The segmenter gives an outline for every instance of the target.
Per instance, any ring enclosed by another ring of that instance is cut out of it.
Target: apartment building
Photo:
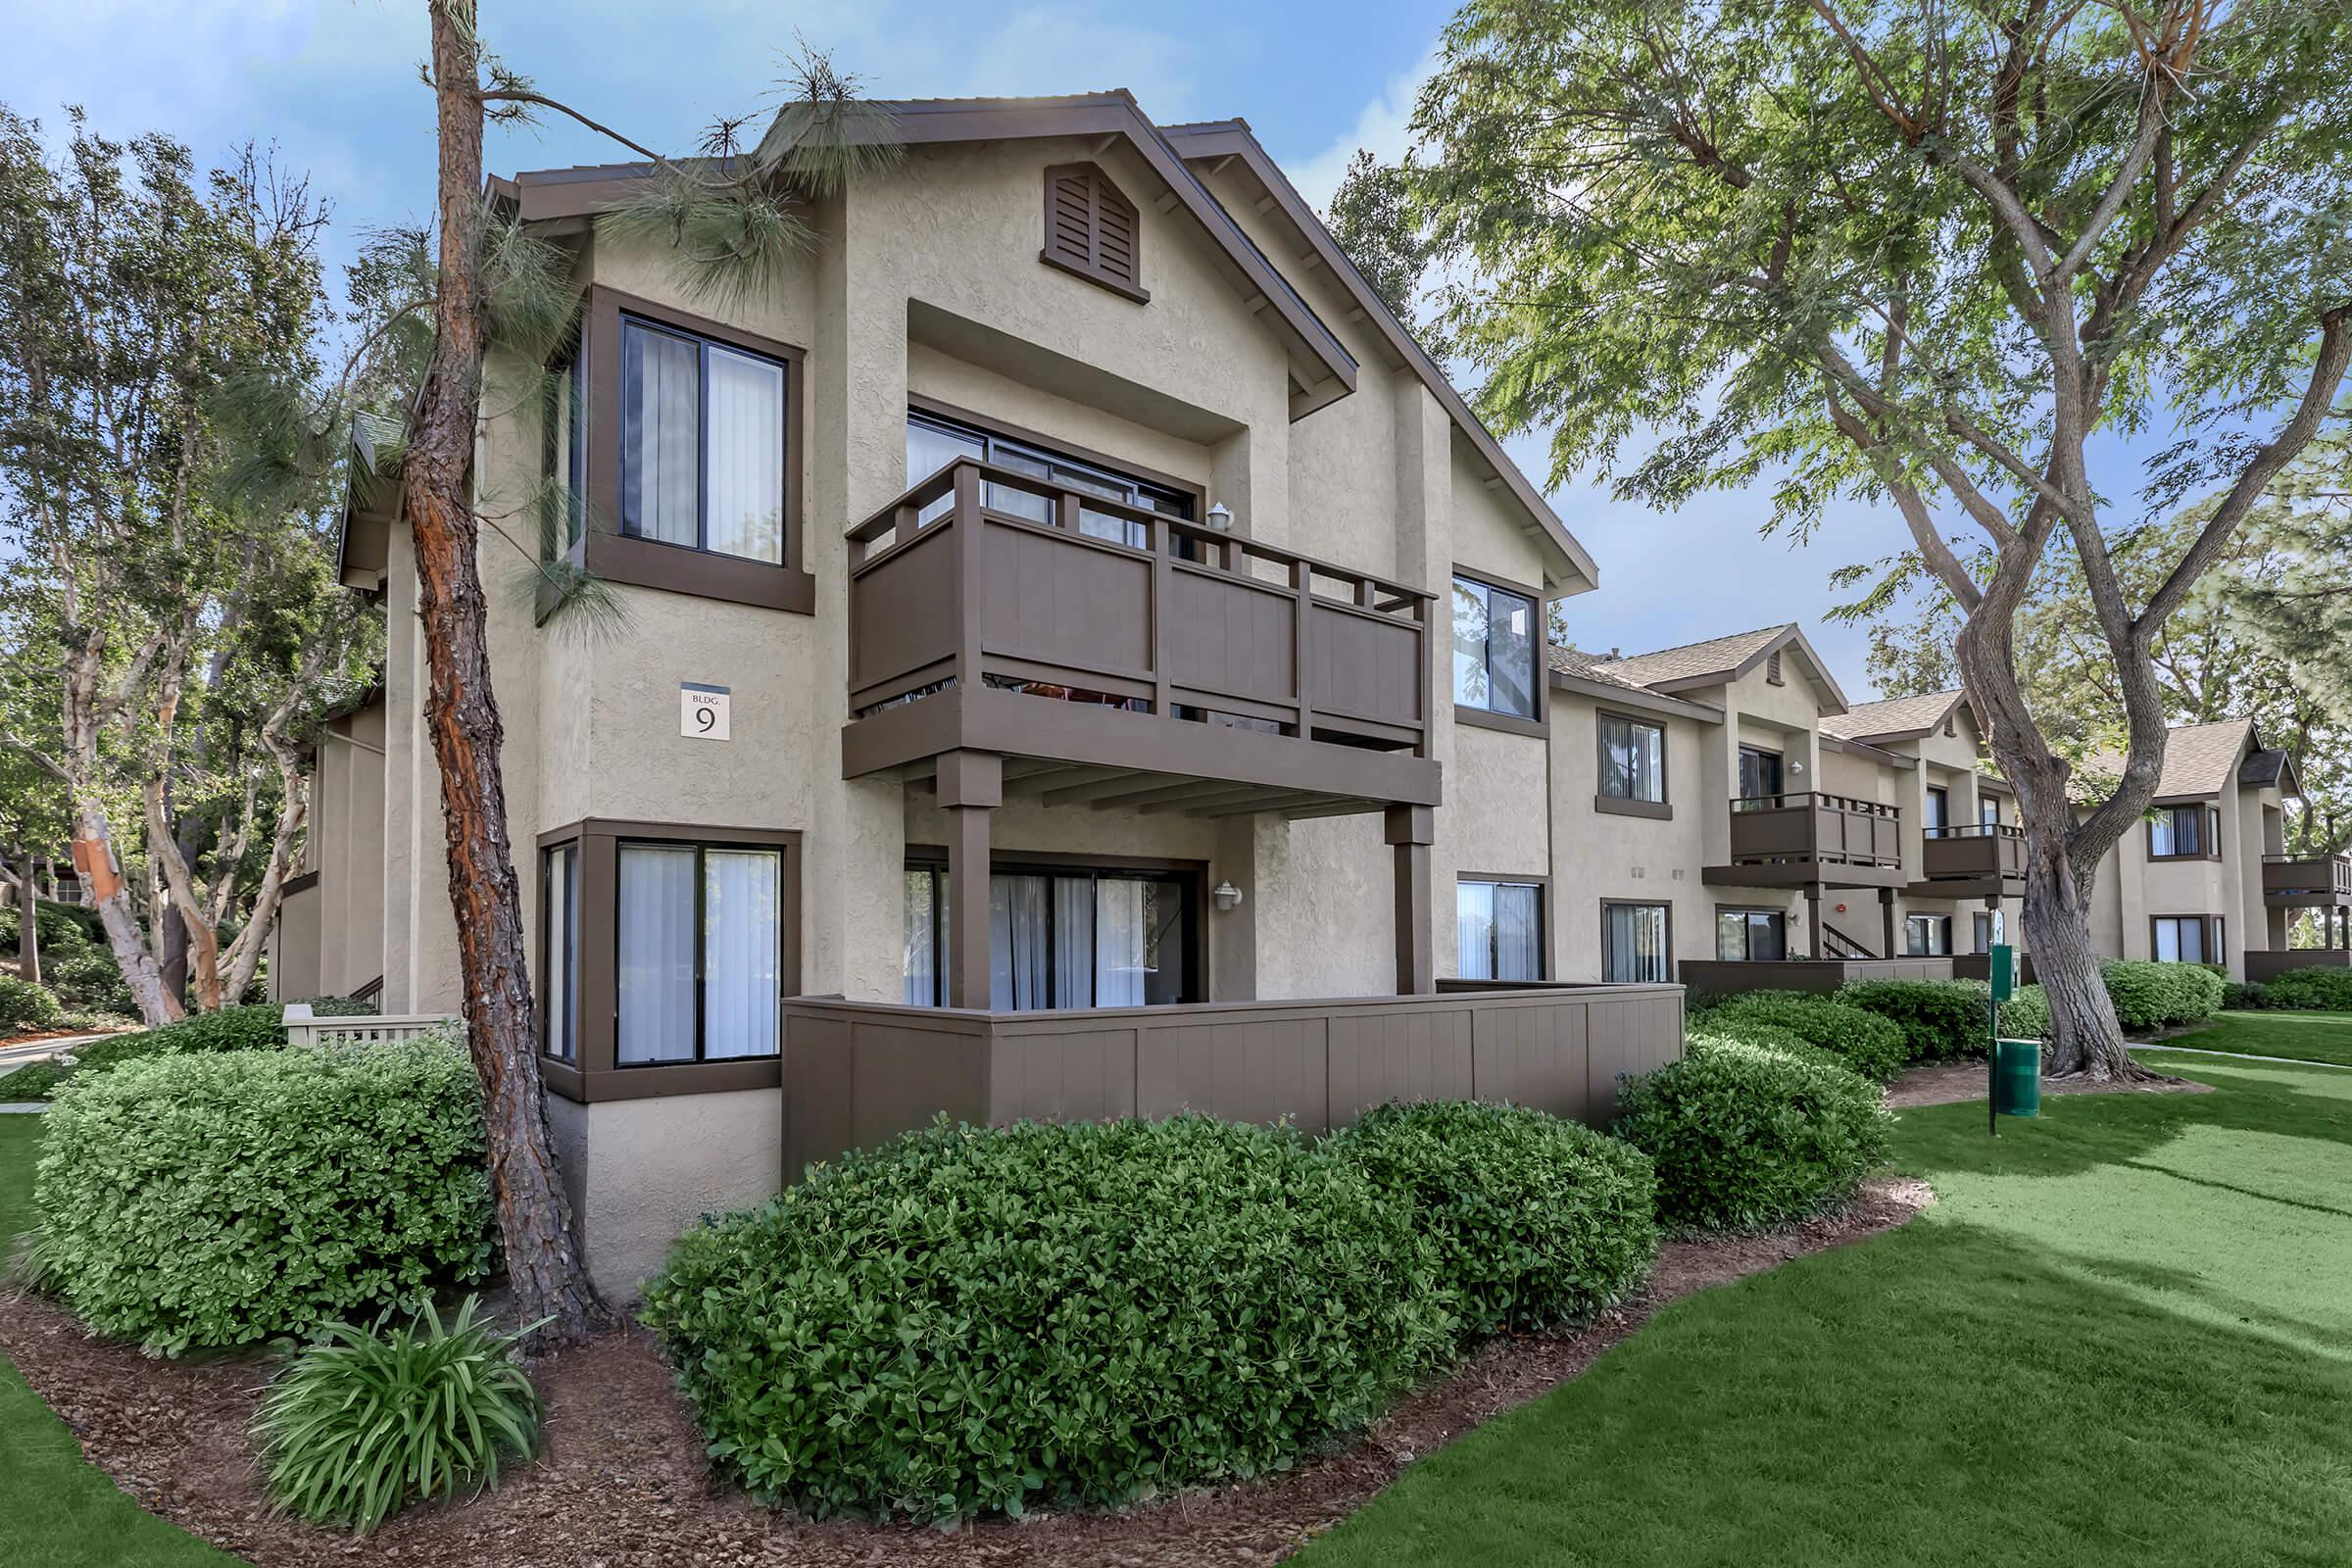
[[[2173,727],[2155,799],[2147,819],[2125,837],[2098,869],[2091,909],[2092,933],[2102,953],[2123,958],[2216,963],[2239,981],[2261,981],[2291,968],[2352,963],[2352,857],[2290,855],[2285,850],[2285,802],[2301,793],[2285,752],[2263,748],[2250,720]],[[2309,921],[2318,947],[2289,947],[2296,919]],[[2084,770],[2092,775],[2120,770],[2120,758],[2089,759]]]
[[[757,1201],[806,1163],[931,1120],[1209,1111],[1328,1126],[1398,1094],[1484,1094],[1605,1117],[1620,1075],[1680,1054],[1681,993],[1668,985],[1529,989],[1555,855],[1548,813],[1544,604],[1595,586],[1593,561],[1357,274],[1242,122],[1156,127],[1126,94],[892,105],[902,156],[812,211],[816,249],[769,294],[721,308],[697,297],[662,252],[616,241],[595,220],[646,171],[629,165],[525,173],[493,188],[509,212],[573,256],[581,303],[574,340],[549,367],[492,363],[475,475],[484,511],[519,510],[552,479],[584,504],[564,548],[618,596],[622,624],[582,630],[493,591],[491,638],[507,797],[536,966],[551,1114],[599,1281],[624,1295],[697,1214]],[[319,911],[325,948],[379,975],[388,1013],[454,1011],[459,988],[410,540],[395,491],[361,461],[344,538],[344,580],[381,597],[390,636],[380,716],[380,811],[377,925],[347,919],[331,883],[365,879],[330,849],[289,921]],[[486,534],[484,578],[506,583],[516,564]]]
[[[1786,623],[1633,657],[1550,650],[1554,834],[1576,905],[1562,899],[1552,945],[1558,978],[1630,981],[1679,978],[1711,991],[1779,984],[1826,987],[1862,973],[1950,974],[1952,956],[1984,952],[2022,892],[2022,835],[2003,788],[1978,767],[1979,736],[1960,693],[1852,705],[1799,627]]]

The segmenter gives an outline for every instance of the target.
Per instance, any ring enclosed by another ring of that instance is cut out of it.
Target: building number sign
[[[681,735],[690,738],[722,741],[730,740],[730,691],[727,687],[694,683],[682,683],[680,688],[681,706]]]

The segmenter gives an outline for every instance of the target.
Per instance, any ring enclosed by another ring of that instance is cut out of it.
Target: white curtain
[[[929,868],[908,869],[905,875],[904,956],[904,1000],[908,1005],[930,1006],[938,1004],[936,961],[937,948],[937,911],[934,901],[934,875]]]
[[[712,345],[709,349],[710,462],[708,550],[778,564],[784,560],[784,423],[785,372],[781,366]]]
[[[1495,913],[1495,886],[1490,883],[1463,882],[1457,884],[1457,977],[1464,979],[1493,979]]]
[[[698,544],[698,497],[701,449],[698,407],[699,346],[694,342],[632,323],[624,326],[621,451],[623,529],[646,538],[693,547]]]
[[[1507,981],[1534,981],[1542,978],[1540,887],[1526,884],[1498,884],[1494,889],[1496,958],[1494,978]]]
[[[1095,884],[1096,951],[1094,975],[1097,1006],[1136,1006],[1146,1004],[1150,966],[1148,883],[1141,880],[1102,878]]]
[[[1668,916],[1663,906],[1611,905],[1606,907],[1605,981],[1614,984],[1658,983],[1667,980],[1666,926]]]
[[[781,859],[779,852],[710,849],[704,856],[705,1058],[715,1059],[775,1054],[779,1045],[780,977],[778,972]]]
[[[695,854],[694,849],[632,845],[618,851],[617,971],[617,1058],[623,1064],[693,1059],[696,1018],[694,976],[695,906]]]
[[[1108,1002],[1093,1003],[1089,992],[1095,978],[1097,943],[1092,878],[1084,877],[1061,877],[1054,880],[1053,1006],[1060,1008],[1082,1008],[1092,1004],[1110,1005]]]
[[[994,875],[990,880],[991,1006],[993,1010],[1028,1010],[1049,1006],[1046,986],[1049,964],[1048,878],[1041,876]]]

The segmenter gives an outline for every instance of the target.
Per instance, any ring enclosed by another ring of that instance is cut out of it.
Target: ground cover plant
[[[1739,994],[1696,1011],[1691,1027],[1700,1033],[1737,1033],[1747,1025],[1762,1024],[1788,1030],[1811,1044],[1840,1057],[1849,1067],[1876,1082],[1886,1083],[1901,1071],[1909,1056],[1903,1027],[1870,1010],[1825,995],[1784,991],[1759,991]]]

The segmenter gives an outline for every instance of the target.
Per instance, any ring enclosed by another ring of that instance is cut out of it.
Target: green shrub
[[[1331,1139],[1331,1148],[1362,1169],[1380,1189],[1410,1205],[1437,1248],[1437,1276],[1465,1336],[1575,1324],[1628,1296],[1645,1276],[1657,1247],[1652,1172],[1640,1152],[1588,1127],[1528,1107],[1456,1102],[1377,1106]]]
[[[121,1017],[136,1017],[137,1007],[113,953],[106,946],[82,946],[43,956],[44,978],[67,1008]]]
[[[60,1085],[70,1080],[74,1068],[55,1060],[35,1060],[0,1076],[0,1102],[36,1102],[48,1099]]]
[[[65,1011],[55,995],[39,984],[13,976],[0,975],[0,1034],[32,1033],[56,1029],[62,1022]]]
[[[1697,1230],[1749,1230],[1795,1223],[1842,1203],[1866,1176],[1888,1157],[1888,1121],[1880,1089],[1853,1071],[1740,1041],[1692,1035],[1683,1060],[1626,1084],[1615,1134],[1649,1155],[1656,1171],[1659,1217],[1669,1226]]]
[[[2226,986],[2222,1006],[2224,1010],[2264,1010],[2278,1007],[2281,1004],[2274,1000],[2267,986],[2260,983],[2231,983]]]
[[[513,1353],[520,1334],[498,1333],[474,1319],[478,1300],[468,1297],[447,1328],[429,1306],[406,1327],[362,1329],[338,1322],[322,1326],[323,1339],[306,1348],[265,1396],[254,1425],[267,1485],[278,1506],[309,1521],[369,1533],[407,1501],[495,1488],[502,1457],[534,1457],[538,1450],[541,1409],[536,1392]]]
[[[2003,1038],[2046,1041],[2052,1037],[2051,1013],[2045,991],[2038,985],[2019,986],[2008,1001],[2000,1004],[2000,1033]]]
[[[1736,1032],[1751,1024],[1766,1024],[1788,1029],[1813,1045],[1837,1055],[1851,1069],[1876,1082],[1888,1082],[1901,1071],[1908,1057],[1904,1032],[1897,1024],[1873,1012],[1821,994],[1766,991],[1740,994],[1695,1016],[1692,1029],[1702,1033]]]
[[[194,1012],[142,1033],[146,1048],[139,1054],[152,1055],[281,1049],[288,1040],[282,1025],[282,1007],[270,1004],[226,1006],[207,1012]]]
[[[311,1007],[314,1016],[318,1018],[371,1016],[376,1015],[377,1009],[373,1003],[336,996],[323,996],[297,1000]],[[279,1004],[273,1008],[282,1016],[284,1005]]]
[[[2123,1029],[2134,1032],[2199,1021],[2220,1009],[2227,983],[2210,968],[2197,963],[2111,960],[2101,965],[2102,978]]]
[[[1450,1348],[1453,1328],[1413,1216],[1346,1160],[1291,1133],[1188,1116],[1157,1122],[927,1129],[822,1167],[759,1209],[718,1220],[681,1238],[641,1314],[660,1333],[717,1467],[762,1499],[813,1509],[947,1519],[1041,1504],[1102,1503],[1282,1468],[1311,1446],[1360,1425]]]
[[[472,1067],[462,1047],[444,1037],[394,1047],[176,1054],[76,1077],[49,1110],[36,1174],[40,1265],[53,1290],[96,1330],[170,1355],[194,1347],[235,1346],[426,1300],[434,1288],[482,1279],[494,1254],[481,1109]]]
[[[1909,1061],[1922,1062],[1986,1054],[1989,1023],[1989,985],[1974,981],[1877,980],[1849,982],[1834,995],[1838,1001],[1863,1008],[1894,1022],[1903,1033]]]
[[[1851,1071],[1844,1056],[1815,1045],[1800,1034],[1780,1025],[1762,1022],[1744,1012],[1694,1013],[1690,1021],[1691,1032],[1712,1039],[1735,1041],[1776,1051],[1801,1060]]]
[[[105,942],[96,908],[41,899],[36,901],[36,931],[43,954],[77,950]],[[0,947],[18,948],[21,917],[17,901],[12,896],[0,910]]]
[[[2276,1007],[2334,1011],[2352,1011],[2352,969],[2312,967],[2288,971],[2276,976],[2266,987],[2268,1004]]]

